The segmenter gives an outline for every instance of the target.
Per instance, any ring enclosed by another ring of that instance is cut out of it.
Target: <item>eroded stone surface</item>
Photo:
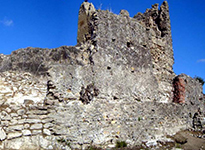
[[[34,124],[32,125],[31,125],[30,129],[42,129],[42,124]]]
[[[22,136],[22,133],[20,132],[12,132],[8,133],[8,134],[7,138],[10,139],[17,138]]]
[[[96,10],[92,4],[85,2],[81,5],[79,13],[78,46],[64,46],[52,49],[30,48],[16,50],[10,55],[0,55],[0,141],[0,149],[80,149],[84,149],[91,144],[105,148],[115,147],[116,141],[126,141],[129,147],[143,142],[149,145],[155,145],[156,141],[166,139],[166,135],[172,135],[180,130],[192,127],[193,116],[197,113],[201,115],[204,113],[204,98],[202,92],[202,87],[197,81],[186,75],[180,75],[177,78],[172,69],[173,63],[173,55],[169,11],[167,2],[163,2],[159,10],[159,5],[155,4],[143,14],[141,12],[133,18],[129,17],[129,13],[125,10],[121,11],[119,16],[108,11]]]
[[[22,130],[23,135],[27,135],[27,136],[31,135],[31,131],[29,130]]]
[[[1,126],[0,131],[0,141],[1,141],[6,139],[6,134],[4,130],[3,130]]]

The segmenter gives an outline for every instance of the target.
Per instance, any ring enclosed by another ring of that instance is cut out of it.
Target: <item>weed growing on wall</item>
[[[116,148],[120,148],[127,147],[127,143],[124,141],[117,141],[116,144]]]
[[[202,85],[203,86],[205,82],[204,79],[198,76],[195,76],[194,79],[198,80]]]

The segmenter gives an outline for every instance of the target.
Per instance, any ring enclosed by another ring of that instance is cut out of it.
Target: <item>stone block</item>
[[[41,143],[39,143],[42,148],[44,149],[48,149],[48,147],[50,143],[49,141],[42,136],[38,137],[40,138],[39,141]]]
[[[27,119],[21,119],[17,120],[18,122],[18,124],[23,124],[27,121],[24,121]]]
[[[48,128],[53,127],[53,124],[51,123],[45,123],[44,126],[44,128]]]
[[[18,124],[18,120],[14,118],[10,121],[9,125],[14,125]]]
[[[35,129],[42,129],[43,125],[41,124],[35,124],[31,125],[30,129],[32,130]]]
[[[30,127],[30,124],[24,124],[24,128],[27,129]]]
[[[17,114],[21,116],[24,114],[25,114],[26,111],[23,109],[21,109],[17,111]]]
[[[174,138],[175,141],[180,144],[184,144],[188,142],[187,141],[188,138],[183,135],[179,133],[175,135]]]
[[[47,110],[31,110],[33,111],[28,111],[27,114],[31,115],[29,114],[33,115],[31,114],[36,115],[46,115],[48,113]]]
[[[51,134],[50,130],[46,129],[43,129],[43,133],[46,135],[51,135]]]
[[[121,16],[125,17],[129,17],[129,12],[126,10],[121,10],[120,13]]]
[[[40,130],[32,130],[32,135],[42,134],[41,133],[43,132]]]
[[[22,132],[10,132],[9,134],[8,132],[7,139],[12,139],[17,138],[22,136]]]
[[[5,109],[7,113],[10,113],[11,111],[12,110],[8,107]]]
[[[39,123],[43,121],[39,119],[38,119],[27,119],[26,118],[25,123]]]
[[[18,117],[18,114],[14,113],[11,113],[10,116],[13,117]]]
[[[1,125],[4,126],[8,126],[10,122],[8,121],[1,121]]]
[[[6,137],[7,137],[5,132],[2,128],[1,126],[0,129],[0,141],[2,141],[6,139]]]
[[[29,130],[22,130],[23,135],[27,136],[31,135],[31,131]]]
[[[47,119],[43,119],[42,122],[43,123],[48,123],[53,121],[55,119],[51,118],[45,118]]]
[[[10,126],[6,129],[9,131],[15,131],[13,130],[17,131],[20,131],[24,129],[24,125],[17,125],[13,126]]]

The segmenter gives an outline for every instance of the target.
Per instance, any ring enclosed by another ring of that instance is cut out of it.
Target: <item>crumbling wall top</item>
[[[80,42],[86,41],[92,30],[90,27],[92,27],[89,25],[89,21],[91,18],[93,13],[97,11],[96,10],[93,4],[92,3],[84,2],[83,2],[80,7],[78,21],[78,30],[77,43],[82,43]]]
[[[167,1],[164,1],[160,7],[160,10],[159,8],[159,4],[154,4],[151,9],[147,9],[144,14],[140,13],[138,13],[133,17],[137,20],[143,25],[149,28],[151,28],[157,32],[158,32],[158,35],[161,35],[163,37],[168,34],[171,34],[170,18],[169,13],[169,7]]]

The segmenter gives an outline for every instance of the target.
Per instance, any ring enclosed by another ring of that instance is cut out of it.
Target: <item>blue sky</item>
[[[10,54],[11,52],[20,48],[32,47],[51,48],[55,48],[64,45],[76,45],[77,37],[77,31],[78,11],[83,0],[77,0],[73,1],[69,0],[0,0],[1,3],[0,8],[0,53],[6,54]],[[193,77],[195,76],[199,76],[205,79],[205,0],[168,0],[170,11],[172,33],[175,63],[174,66],[174,70],[176,74],[184,73]],[[114,13],[119,13],[121,9],[129,10],[130,16],[134,16],[138,12],[143,12],[153,4],[157,3],[161,4],[164,0],[114,0],[110,1],[106,0],[88,0],[93,3],[97,9],[106,9],[110,10]]]

